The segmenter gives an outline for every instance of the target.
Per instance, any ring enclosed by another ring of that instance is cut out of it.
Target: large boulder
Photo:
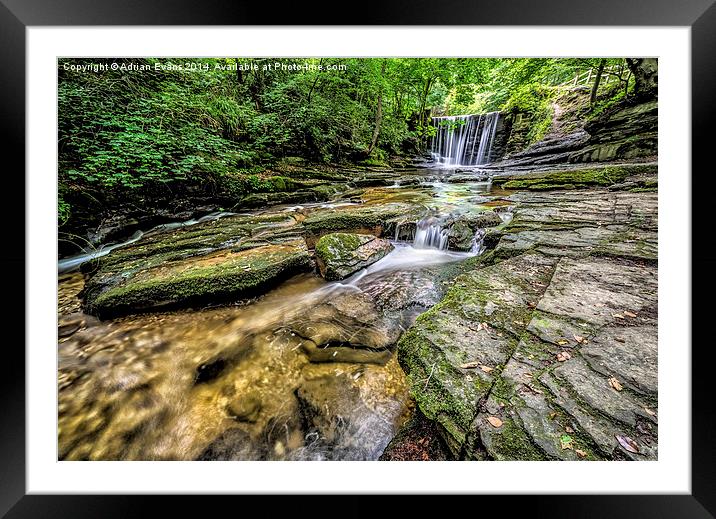
[[[311,362],[343,362],[385,364],[392,356],[391,349],[400,335],[401,329],[393,320],[383,316],[369,296],[353,287],[338,285],[333,289],[314,299],[313,304],[286,326],[286,331],[301,339],[301,349],[307,355]]]
[[[333,281],[343,279],[360,270],[374,263],[388,254],[395,247],[387,240],[378,238],[372,235],[341,233],[331,233],[320,238],[316,245],[316,257],[321,274],[326,280]]]
[[[88,293],[87,307],[89,312],[104,317],[163,307],[189,306],[196,303],[252,297],[284,280],[290,276],[310,268],[311,261],[303,240],[297,240],[283,244],[262,246],[240,251],[219,251],[206,255],[171,261],[132,273],[111,278],[108,284]]]

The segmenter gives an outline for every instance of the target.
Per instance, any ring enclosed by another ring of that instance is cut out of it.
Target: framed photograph
[[[591,2],[563,5],[422,6],[410,14],[389,6],[360,13],[349,27],[295,13],[233,12],[221,3],[203,8],[147,2],[141,14],[109,2],[87,4],[2,1],[5,157],[25,156],[7,191],[26,224],[11,219],[5,265],[19,292],[24,267],[24,305],[7,305],[25,316],[24,353],[8,345],[2,376],[6,407],[2,430],[0,512],[10,517],[126,515],[141,506],[142,494],[349,494],[354,507],[368,494],[462,494],[476,496],[481,512],[498,513],[505,503],[483,503],[487,494],[531,495],[529,505],[563,517],[712,517],[716,511],[707,341],[693,334],[710,305],[692,300],[692,277],[708,290],[710,256],[692,255],[693,238],[704,237],[707,203],[692,201],[692,172],[705,160],[715,88],[710,44],[716,31],[716,8],[705,1],[643,7]],[[256,26],[264,20],[302,25]]]

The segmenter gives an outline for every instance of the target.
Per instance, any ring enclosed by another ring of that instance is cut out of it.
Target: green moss
[[[317,257],[326,262],[335,260],[342,259],[347,251],[353,251],[359,247],[363,242],[360,237],[354,234],[344,233],[331,233],[320,238],[316,244],[315,250]]]
[[[495,459],[500,460],[545,460],[546,458],[542,452],[534,445],[529,437],[524,430],[520,427],[510,418],[505,418],[502,425],[498,431],[491,433],[492,448],[490,450]]]
[[[463,436],[468,429],[475,411],[469,399],[455,396],[444,383],[455,379],[466,386],[474,395],[485,394],[491,386],[491,381],[482,379],[476,371],[471,381],[464,381],[464,374],[455,369],[445,357],[444,353],[434,346],[426,337],[424,331],[429,332],[434,324],[431,315],[421,314],[415,324],[401,338],[398,344],[398,360],[408,374],[411,385],[411,391],[421,412],[429,419],[436,420],[441,414],[444,423],[449,416],[450,422],[461,428]],[[477,398],[473,401],[476,405]]]
[[[307,251],[296,248],[284,247],[266,247],[263,251],[259,249],[251,254],[239,254],[224,261],[204,264],[199,259],[196,265],[189,264],[183,269],[169,265],[169,271],[145,272],[142,279],[129,278],[125,283],[107,290],[88,303],[89,312],[104,316],[120,314],[164,305],[179,306],[201,301],[223,299],[254,295],[258,291],[264,289],[296,272],[307,269],[310,265],[310,258]]]
[[[635,165],[615,165],[541,172],[509,177],[497,177],[493,179],[493,183],[502,185],[503,189],[525,189],[534,190],[557,189],[571,189],[589,186],[608,186],[622,182],[630,175],[642,173],[656,173],[656,166],[650,165],[637,164]]]
[[[346,189],[346,184],[323,184],[321,185],[315,186],[309,189],[311,192],[315,193],[317,201],[323,201],[328,200],[333,197],[338,193]]]
[[[356,209],[347,209],[321,212],[312,215],[304,221],[305,228],[312,234],[316,236],[332,231],[344,231],[360,229],[372,229],[378,227],[384,227],[389,220],[405,214],[406,207],[388,206],[379,207],[364,207]]]

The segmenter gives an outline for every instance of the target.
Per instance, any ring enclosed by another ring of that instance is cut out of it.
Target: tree
[[[383,87],[382,83],[386,68],[386,61],[384,58],[381,64],[379,80],[380,79],[379,91],[377,100],[377,104],[375,126],[371,142],[366,153],[367,156],[370,156],[378,141],[382,120],[382,113]]]
[[[593,86],[591,91],[590,98],[590,104],[593,105],[596,100],[601,79],[606,63],[606,59],[602,58],[599,62],[598,67],[597,65],[596,73]]]
[[[655,58],[626,58],[627,64],[635,80],[633,94],[636,99],[657,98],[658,68],[658,60]]]

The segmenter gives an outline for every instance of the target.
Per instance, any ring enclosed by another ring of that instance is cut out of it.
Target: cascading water
[[[413,247],[422,249],[427,248],[433,248],[441,250],[446,250],[448,245],[448,237],[449,231],[442,228],[439,221],[434,217],[429,217],[423,219],[417,223]]]
[[[499,112],[491,112],[486,114],[474,114],[468,115],[436,117],[432,118],[432,125],[438,129],[431,142],[431,154],[437,163],[448,166],[467,166],[487,164],[490,160],[490,156],[499,117]]]

